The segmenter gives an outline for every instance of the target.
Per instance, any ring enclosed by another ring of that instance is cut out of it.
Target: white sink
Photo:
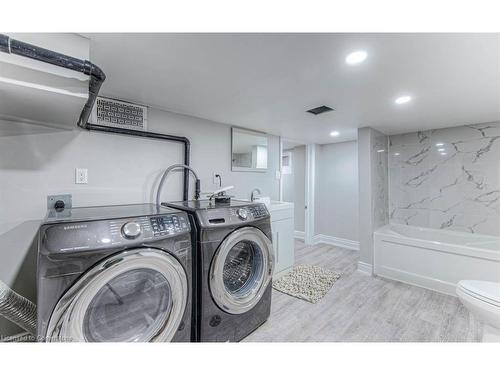
[[[271,205],[267,208],[271,211],[282,210],[289,209],[293,210],[294,207],[294,203],[290,202],[278,201],[271,201]]]
[[[267,197],[259,197],[254,200],[254,202],[260,202],[265,203],[269,211],[272,211],[284,209],[293,209],[294,206],[292,202],[276,201],[271,200]]]
[[[264,203],[270,212],[271,211],[272,211],[284,209],[293,209],[295,203],[282,201],[269,200],[269,197],[259,197],[254,200],[254,203]],[[236,199],[250,202],[250,200],[248,199],[242,199],[238,198]]]

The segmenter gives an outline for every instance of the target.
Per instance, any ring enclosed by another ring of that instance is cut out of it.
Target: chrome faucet
[[[167,168],[163,174],[160,180],[157,190],[156,199],[156,203],[157,207],[161,207],[160,196],[163,185],[167,177],[172,170],[179,169],[185,169],[189,171],[194,175],[195,179],[195,200],[198,200],[200,196],[200,187],[201,183],[196,172],[192,167],[182,164],[174,164]]]
[[[256,188],[252,190],[251,195],[251,202],[253,202],[254,201],[256,197],[254,193],[256,192],[259,196],[261,193],[260,189]]]

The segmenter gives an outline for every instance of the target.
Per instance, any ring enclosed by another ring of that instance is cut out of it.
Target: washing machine
[[[172,202],[165,203],[166,206],[187,212],[193,229],[194,257],[195,272],[194,277],[197,286],[195,322],[196,339],[202,342],[239,341],[263,324],[270,316],[272,281],[274,261],[270,217],[269,213],[264,204],[233,200],[229,203],[216,203],[210,200],[196,200],[194,201]]]
[[[186,213],[149,204],[75,208],[60,211],[50,210],[40,229],[37,278],[37,335],[39,341],[114,342],[160,342],[169,341],[182,342],[191,341],[191,299],[192,293],[191,270],[192,266],[190,225]]]

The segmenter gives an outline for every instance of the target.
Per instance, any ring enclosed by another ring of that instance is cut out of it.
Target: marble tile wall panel
[[[495,123],[477,124],[390,136],[389,143],[389,213],[391,222],[435,228],[447,229],[500,236],[500,121]]]
[[[388,167],[388,136],[378,132],[372,132],[372,152],[371,163],[373,191],[372,197],[373,217],[373,225],[375,230],[389,223],[389,198]]]

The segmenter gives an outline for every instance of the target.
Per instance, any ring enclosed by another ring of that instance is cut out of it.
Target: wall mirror
[[[264,172],[268,169],[268,138],[266,134],[238,128],[232,128],[232,171],[241,171]]]

